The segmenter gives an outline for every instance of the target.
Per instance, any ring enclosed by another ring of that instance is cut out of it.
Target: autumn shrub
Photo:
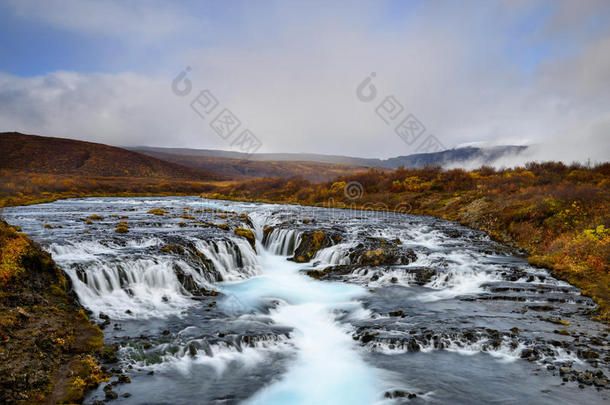
[[[29,242],[23,237],[12,230],[4,223],[0,223],[0,227],[2,227],[2,231],[0,235],[0,284],[4,285],[13,279],[22,275],[25,271],[22,264],[22,260],[29,248]]]

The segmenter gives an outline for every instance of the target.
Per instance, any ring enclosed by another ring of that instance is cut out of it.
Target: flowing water
[[[575,288],[530,265],[517,251],[492,241],[482,233],[439,219],[399,214],[218,201],[191,197],[70,199],[47,204],[6,209],[3,216],[45,247],[69,276],[78,299],[104,329],[106,342],[118,348],[117,360],[106,367],[131,378],[131,383],[112,386],[119,396],[116,402],[134,404],[378,404],[565,403],[596,404],[610,401],[606,388],[610,360],[608,330],[588,316],[595,305]],[[321,249],[308,256],[302,248],[318,230],[323,238]],[[253,230],[254,244],[232,232],[237,227]],[[88,402],[105,398],[102,386],[87,397]],[[130,231],[121,235],[113,230],[124,220]],[[163,216],[147,213],[155,207],[168,211]]]

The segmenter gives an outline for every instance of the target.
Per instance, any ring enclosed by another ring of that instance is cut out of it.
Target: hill
[[[15,132],[0,133],[0,169],[41,174],[92,176],[111,177],[126,177],[195,180],[220,180],[220,176],[191,168],[186,167],[128,150],[101,144],[68,139],[28,135]]]
[[[0,206],[46,202],[57,198],[80,197],[98,195],[163,195],[196,194],[209,189],[225,178],[217,174],[178,165],[132,151],[96,143],[7,132],[0,134]]]
[[[187,149],[176,150],[172,148],[173,153],[153,150],[157,148],[133,149],[140,153],[166,161],[216,174],[236,180],[241,180],[251,178],[274,177],[285,178],[302,177],[310,181],[326,181],[342,175],[365,171],[372,167],[352,164],[334,163],[328,163],[313,161],[266,160],[234,158],[220,156],[207,156],[201,153],[197,154],[197,150]],[[230,155],[235,152],[226,152]],[[187,154],[191,152],[196,154]]]
[[[527,146],[520,146],[504,145],[506,146],[482,147],[466,147],[450,149],[438,152],[406,155],[386,159],[351,157],[347,156],[301,153],[263,153],[250,155],[237,152],[217,150],[176,148],[142,147],[128,147],[127,149],[168,160],[192,167],[207,167],[208,162],[214,161],[219,162],[223,159],[256,161],[291,162],[313,162],[329,164],[342,164],[349,168],[361,167],[370,168],[384,168],[395,169],[401,166],[408,168],[421,168],[427,166],[463,166],[470,165],[474,162],[476,166],[485,165],[492,165],[501,158],[518,155],[526,150]],[[179,159],[175,156],[188,157],[187,159]],[[268,176],[281,177],[285,176],[268,174]]]

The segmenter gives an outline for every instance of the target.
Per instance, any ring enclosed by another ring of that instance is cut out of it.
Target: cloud
[[[202,17],[197,21],[185,10],[171,7],[166,3],[153,0],[144,2],[140,1],[132,1],[128,2],[115,0],[104,1],[86,0],[70,0],[48,1],[24,0],[9,0],[9,4],[15,14],[26,19],[41,22],[50,26],[74,32],[80,34],[91,34],[118,37],[126,41],[134,41],[149,42],[192,29],[197,24],[201,25],[206,22]]]
[[[374,112],[382,98],[392,94],[404,107],[404,114],[413,113],[447,148],[470,142],[536,144],[530,159],[607,160],[610,117],[604,107],[610,104],[610,34],[606,26],[589,32],[588,27],[596,9],[588,4],[581,9],[561,2],[540,1],[533,3],[498,3],[494,6],[474,8],[454,3],[434,3],[395,12],[391,3],[365,3],[361,8],[345,4],[272,2],[254,5],[245,3],[226,20],[215,21],[210,29],[214,35],[202,46],[179,27],[185,9],[172,9],[165,27],[150,27],[158,15],[127,29],[145,33],[146,38],[181,33],[188,43],[178,40],[159,59],[159,74],[134,73],[88,74],[73,72],[54,72],[31,78],[0,75],[0,127],[4,129],[104,142],[119,145],[145,145],[231,149],[231,144],[218,137],[188,106],[198,90],[208,89],[263,141],[263,152],[311,152],[373,157],[387,157],[415,153],[415,145],[406,145]],[[79,32],[121,31],[117,27],[134,18],[136,11],[114,4],[102,19],[117,20],[108,27],[99,21],[89,26],[71,21],[80,10],[70,8],[71,17],[51,16],[26,8],[22,14]],[[194,86],[193,94],[180,99],[169,90],[172,79],[187,65],[192,67],[189,77]],[[374,83],[379,93],[375,102],[363,103],[356,96],[356,87],[371,71],[376,73]],[[574,25],[565,24],[566,7],[575,15]],[[580,33],[567,42],[555,39],[572,32]]]

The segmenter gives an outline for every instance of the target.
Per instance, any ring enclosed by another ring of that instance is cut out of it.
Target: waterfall
[[[351,245],[347,244],[337,244],[324,249],[319,250],[316,254],[313,259],[314,262],[319,261],[321,265],[343,265],[350,264],[349,253],[349,249]]]
[[[299,243],[301,235],[301,231],[294,229],[274,229],[265,239],[264,244],[266,249],[272,254],[284,256],[292,255]]]
[[[256,275],[260,269],[257,254],[247,241],[241,238],[226,240],[200,240],[195,243],[195,247],[208,259],[212,262],[216,275],[215,281],[233,281],[247,278]]]
[[[176,273],[177,267],[184,274],[188,274],[203,287],[209,286],[198,272],[183,261],[169,258],[149,259],[141,259],[131,260],[118,260],[108,261],[100,259],[85,262],[61,263],[62,267],[71,278],[75,291],[81,302],[95,312],[103,312],[117,319],[133,316],[144,318],[154,316],[162,316],[166,314],[176,312],[192,303],[188,296],[190,295],[181,284]]]
[[[257,274],[260,269],[256,253],[245,239],[239,238],[217,240],[196,240],[193,245],[201,255],[192,257],[179,255],[161,255],[155,250],[153,256],[146,250],[155,244],[150,241],[129,241],[125,247],[114,244],[86,241],[63,245],[51,244],[50,250],[54,258],[66,272],[73,282],[74,289],[81,302],[96,313],[103,312],[117,319],[134,316],[140,318],[165,315],[178,312],[194,303],[190,298],[193,294],[198,295],[204,290],[214,289],[213,283],[220,281],[232,281],[245,279]]]

